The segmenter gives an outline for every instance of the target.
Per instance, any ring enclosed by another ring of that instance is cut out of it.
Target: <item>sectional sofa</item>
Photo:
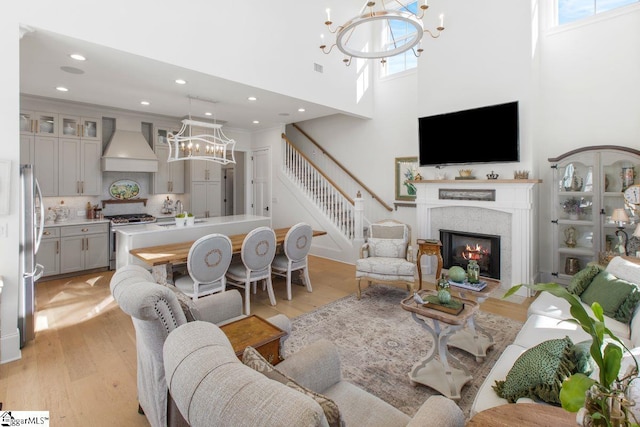
[[[493,388],[497,380],[504,381],[511,368],[520,355],[528,349],[548,340],[563,338],[567,336],[575,343],[590,340],[590,335],[585,332],[573,323],[561,321],[571,318],[569,302],[543,291],[529,307],[527,320],[511,345],[506,348],[497,361],[479,389],[472,406],[470,413],[471,418],[477,413],[490,408],[509,403],[506,399],[500,398]],[[631,354],[640,361],[640,303],[633,312],[629,323],[619,321],[611,317],[605,316],[605,325],[631,350]],[[640,261],[637,263],[628,258],[616,257],[610,261],[605,270],[618,278],[640,286]],[[621,370],[633,362],[628,355],[623,362]],[[594,316],[590,306],[582,302],[589,314]],[[525,401],[532,402],[527,398],[521,398],[518,402]]]

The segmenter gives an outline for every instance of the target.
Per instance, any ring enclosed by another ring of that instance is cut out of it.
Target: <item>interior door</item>
[[[252,159],[253,177],[252,181],[253,193],[253,201],[252,205],[254,215],[267,216],[271,216],[270,205],[270,201],[271,197],[270,186],[271,181],[270,176],[270,148],[264,148],[252,152]]]

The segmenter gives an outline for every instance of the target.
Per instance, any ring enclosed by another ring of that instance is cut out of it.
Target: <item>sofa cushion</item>
[[[635,310],[638,305],[640,301],[640,290],[634,286],[634,288],[630,294],[618,308],[615,313],[613,317],[620,322],[629,323],[634,315]]]
[[[580,296],[583,292],[589,285],[594,277],[600,273],[604,268],[596,264],[589,264],[589,265],[574,275],[572,277],[568,286],[566,290],[575,295]]]
[[[525,351],[514,363],[504,381],[496,381],[494,388],[497,394],[512,403],[523,397],[542,400],[551,403],[560,404],[559,395],[562,381],[574,373],[575,365],[572,359],[573,343],[569,337],[545,341]]]
[[[344,425],[339,409],[335,402],[329,398],[306,388],[298,384],[294,380],[278,370],[272,365],[254,348],[249,346],[244,351],[242,361],[244,364],[261,373],[270,379],[279,382],[312,398],[321,406],[330,427],[340,427]]]
[[[615,318],[616,311],[635,289],[634,285],[624,280],[619,279],[607,271],[602,271],[594,277],[589,285],[580,296],[581,301],[590,306],[597,301],[602,307],[604,314],[609,317]]]
[[[404,225],[391,223],[389,224],[371,224],[371,236],[374,236],[375,238],[390,239],[401,239],[406,240],[405,227]]]

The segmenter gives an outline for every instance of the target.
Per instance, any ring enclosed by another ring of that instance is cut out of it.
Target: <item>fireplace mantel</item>
[[[507,229],[510,241],[508,246],[510,253],[502,257],[503,263],[511,263],[504,270],[507,274],[501,274],[501,287],[508,288],[514,284],[527,283],[535,283],[538,272],[537,263],[535,233],[535,213],[536,185],[542,180],[534,179],[499,179],[497,180],[426,180],[412,181],[416,188],[417,238],[439,239],[438,230],[432,230],[432,217],[435,209],[446,208],[473,208],[504,212],[510,221],[510,228]],[[453,194],[461,192],[452,198],[441,198],[441,189]],[[474,229],[465,231],[484,233],[487,229]],[[471,190],[469,199],[465,199],[464,191]],[[451,221],[460,223],[461,219],[450,217]],[[452,215],[460,215],[459,210],[454,210]],[[474,198],[477,193],[482,200]],[[438,224],[446,229],[447,224]],[[431,272],[430,266],[425,270]]]

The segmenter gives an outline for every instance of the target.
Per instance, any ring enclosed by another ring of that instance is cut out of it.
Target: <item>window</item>
[[[632,4],[639,4],[640,0],[557,0],[557,24],[560,25],[571,23],[593,16],[597,14]]]
[[[391,21],[393,25],[384,25],[382,37],[385,50],[391,50],[406,43],[412,36],[414,28],[408,24],[396,21]],[[386,62],[382,67],[381,76],[388,76],[418,67],[417,66],[417,58],[412,49],[400,54],[392,57],[386,58]],[[418,6],[418,2],[416,1],[406,5],[406,8],[401,8],[417,15]]]

